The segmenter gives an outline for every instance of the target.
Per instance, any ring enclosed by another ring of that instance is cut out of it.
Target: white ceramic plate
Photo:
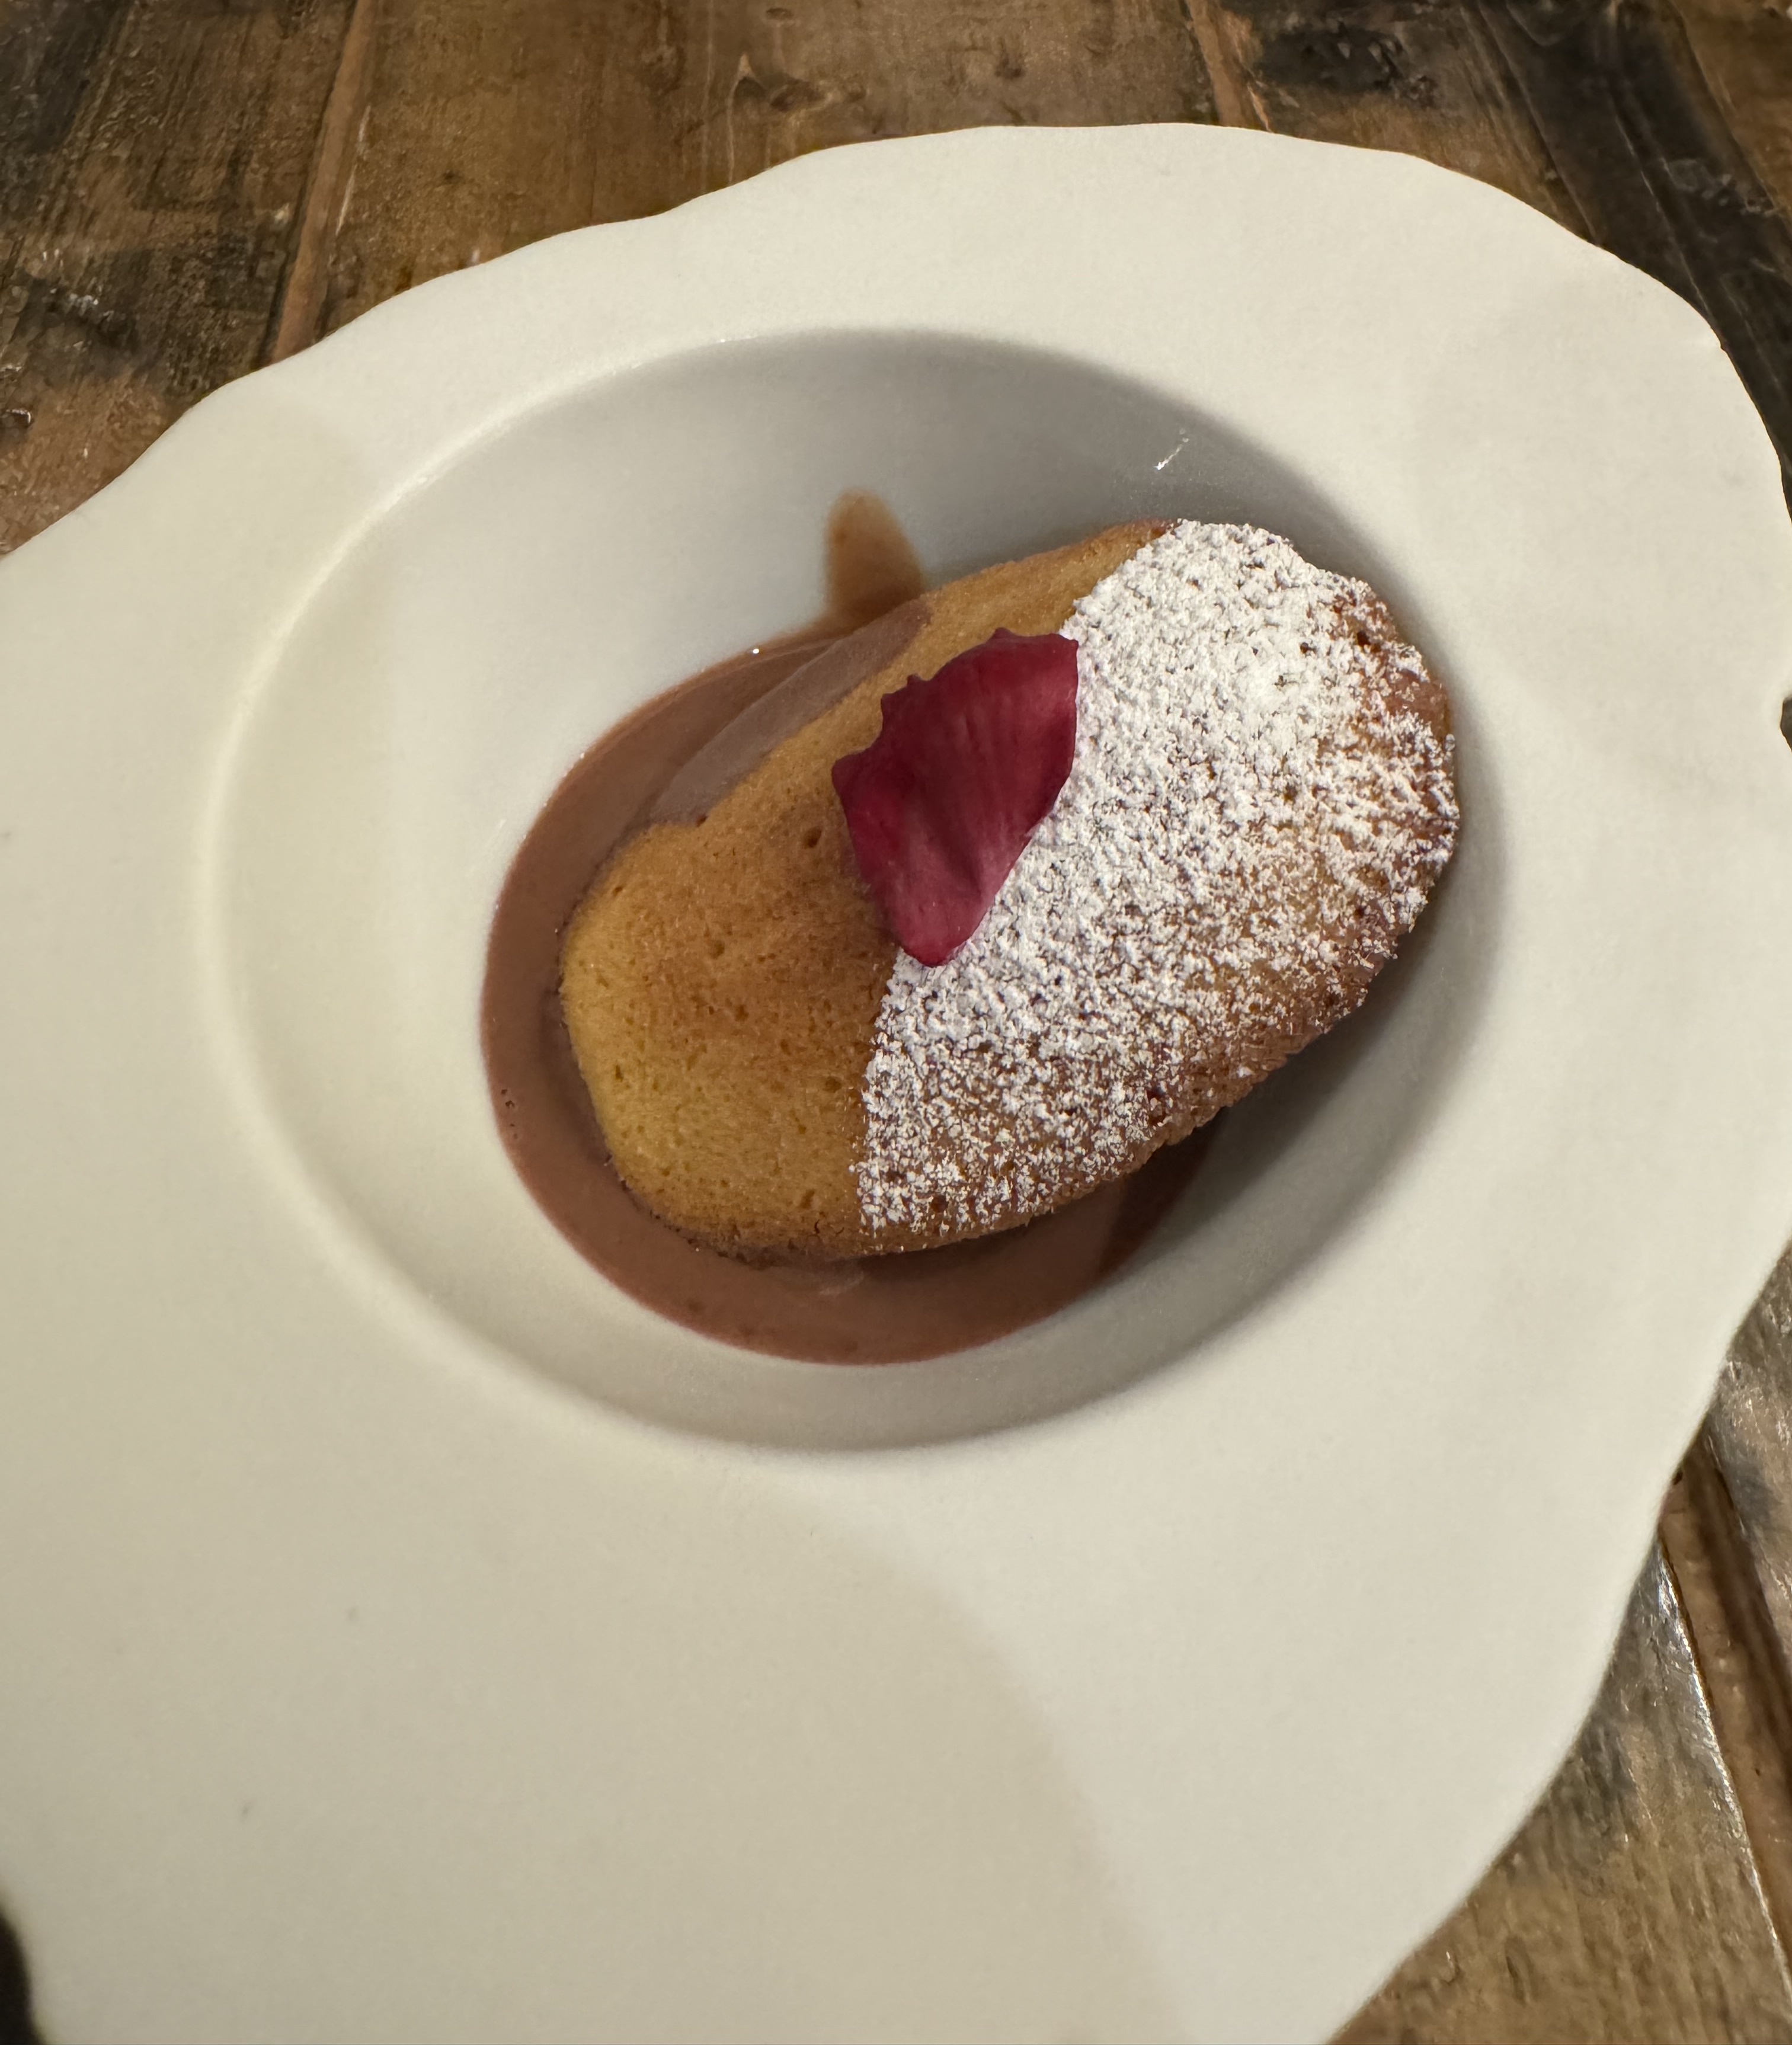
[[[832,152],[650,221],[568,236],[406,295],[306,356],[209,399],[102,496],[0,567],[3,1423],[0,1427],[0,1870],[58,2039],[1282,2040],[1326,2033],[1458,1898],[1543,1786],[1592,1696],[1664,1482],[1709,1394],[1726,1337],[1792,1224],[1792,1100],[1781,1048],[1792,980],[1792,762],[1775,730],[1792,639],[1792,543],[1768,442],[1708,329],[1670,295],[1494,191],[1405,160],[1200,129],[962,135]],[[486,920],[513,848],[570,760],[630,704],[817,604],[821,518],[843,487],[881,492],[939,576],[1143,510],[1254,518],[1380,586],[1451,686],[1461,729],[1463,849],[1417,942],[1359,1019],[1232,1118],[1188,1205],[1124,1280],[1041,1329],[939,1364],[854,1373],[730,1353],[657,1322],[582,1265],[510,1175],[487,1108],[475,1030]]]

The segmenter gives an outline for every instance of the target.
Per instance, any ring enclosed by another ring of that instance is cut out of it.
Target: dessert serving
[[[1355,1007],[1416,916],[1452,848],[1456,823],[1447,699],[1368,587],[1320,570],[1260,530],[1188,523],[1118,526],[1079,544],[986,570],[900,607],[807,664],[696,755],[595,880],[566,934],[561,998],[572,1046],[617,1171],[640,1200],[678,1230],[733,1251],[839,1257],[935,1247],[1016,1227],[1121,1177],[1211,1118]]]
[[[1362,1001],[1451,853],[1457,823],[1447,699],[1367,587],[1312,567],[1285,541],[1250,527],[1139,521],[926,591],[912,550],[877,499],[844,497],[829,524],[829,610],[811,627],[728,660],[644,705],[573,768],[522,845],[497,907],[488,959],[483,1029],[492,1098],[509,1153],[541,1205],[589,1261],[657,1311],[736,1344],[794,1357],[863,1361],[920,1358],[985,1342],[1066,1306],[1120,1265],[1150,1234],[1196,1169],[1218,1112]]]

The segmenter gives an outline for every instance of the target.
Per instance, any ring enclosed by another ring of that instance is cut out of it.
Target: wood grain
[[[320,127],[310,174],[275,322],[264,356],[270,362],[283,359],[310,344],[320,333],[337,233],[352,191],[354,167],[368,114],[378,0],[353,0],[353,8]]]
[[[1755,1646],[1770,1676],[1792,1696],[1792,1250],[1787,1250],[1732,1342],[1717,1400],[1706,1423],[1705,1436],[1760,1606],[1767,1639]]]
[[[1783,219],[1792,219],[1792,17],[1769,0],[1676,0],[1677,10],[1705,87],[1730,136],[1742,151]]]
[[[1792,1694],[1744,1531],[1706,1431],[1690,1449],[1663,1505],[1659,1537],[1686,1612],[1720,1744],[1725,1752],[1772,1920],[1785,1944],[1792,1924]]]
[[[1341,2035],[1348,2045],[1633,2045],[1633,2041],[1686,2041],[1686,2045],[1774,2045],[1792,2038],[1792,1980],[1772,1926],[1671,1578],[1659,1552],[1638,1586],[1600,1700],[1576,1749],[1536,1812],[1461,1910],[1410,1959]]]
[[[15,545],[108,481],[196,398],[256,364],[268,332],[347,17],[345,0],[0,0],[0,552]]]
[[[1555,170],[1513,79],[1472,4],[1416,4],[1414,0],[1185,0],[1189,21],[1204,52],[1224,118],[1317,140],[1404,151],[1498,186],[1577,229],[1584,223]]]
[[[1213,119],[1215,110],[1204,69],[1172,0],[630,0],[588,10],[545,0],[382,0],[373,40],[369,98],[320,317],[327,330],[410,283],[491,257],[558,229],[651,214],[805,152],[838,143],[985,124]]]

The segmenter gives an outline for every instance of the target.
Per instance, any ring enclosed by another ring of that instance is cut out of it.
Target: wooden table
[[[1416,152],[1497,184],[1661,279],[1699,306],[1720,332],[1782,453],[1792,461],[1792,14],[1763,0],[0,0],[0,552],[81,503],[206,391],[303,346],[407,286],[560,229],[656,211],[804,151],[849,141],[986,123],[1225,122]],[[1792,1254],[1738,1333],[1717,1402],[1671,1492],[1598,1707],[1543,1803],[1470,1899],[1349,2027],[1354,2041],[1792,2040]]]

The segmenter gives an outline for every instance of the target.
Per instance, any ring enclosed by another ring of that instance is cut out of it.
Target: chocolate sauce
[[[697,812],[780,739],[899,653],[927,616],[920,572],[899,526],[877,499],[856,494],[837,503],[828,527],[829,610],[811,626],[721,663],[652,701],[599,741],[569,772],[522,842],[500,896],[489,942],[481,1024],[488,1074],[501,1134],[519,1174],[548,1216],[581,1254],[621,1288],[669,1319],[726,1342],[787,1357],[838,1362],[888,1362],[927,1358],[989,1341],[1066,1307],[1117,1269],[1144,1241],[1185,1185],[1206,1146],[1206,1130],[1155,1155],[1138,1173],[1024,1227],[947,1249],[832,1262],[743,1261],[692,1243],[641,1207],[615,1173],[565,1032],[558,994],[561,943],[570,916],[607,855],[642,821]],[[877,619],[882,626],[830,657],[834,643]]]

